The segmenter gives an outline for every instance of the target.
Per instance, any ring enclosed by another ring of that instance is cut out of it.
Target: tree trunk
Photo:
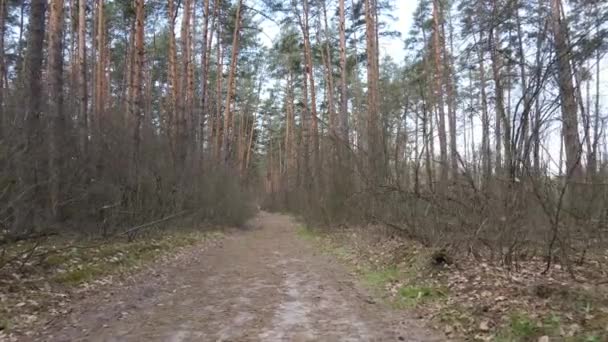
[[[78,118],[80,134],[80,150],[85,159],[88,155],[88,146],[89,134],[88,111],[87,70],[86,47],[86,0],[78,0],[78,20],[77,57],[77,70],[78,102]]]
[[[200,135],[198,144],[200,157],[201,159],[204,146],[204,134],[207,112],[207,95],[208,73],[209,70],[208,65],[208,54],[211,52],[208,46],[209,36],[209,27],[210,9],[209,0],[204,0],[203,26],[202,41],[201,64],[201,110],[199,119],[200,121]]]
[[[17,170],[19,174],[18,185],[20,189],[34,188],[26,196],[22,196],[16,206],[15,221],[12,233],[19,234],[27,233],[33,229],[32,224],[35,218],[35,210],[39,204],[37,199],[40,195],[39,184],[40,180],[38,175],[40,170],[37,161],[43,157],[42,148],[44,143],[40,128],[40,122],[42,107],[42,90],[41,77],[43,65],[43,48],[45,33],[45,22],[46,0],[31,0],[28,24],[27,48],[25,53],[23,73],[24,83],[23,96],[29,100],[24,102],[23,121],[24,127],[22,139],[23,151],[17,161]]]
[[[286,85],[287,86],[286,93],[286,126],[285,137],[286,171],[286,180],[285,184],[287,193],[291,190],[291,184],[290,180],[296,167],[295,140],[295,117],[294,94],[294,80],[293,70],[289,68],[289,72]]]
[[[220,0],[218,0],[216,6],[216,17],[218,18],[217,29],[217,49],[216,76],[217,80],[216,85],[216,128],[215,157],[219,162],[222,147],[224,130],[222,126],[222,91],[223,69],[224,49],[222,48],[221,35],[222,34],[221,27],[219,7]]]
[[[233,120],[232,116],[233,114],[231,109],[232,101],[232,97],[235,85],[236,72],[239,53],[240,27],[241,23],[241,11],[243,0],[238,0],[235,18],[235,26],[233,34],[233,39],[230,70],[228,77],[226,101],[225,107],[224,118],[223,147],[223,161],[227,164],[230,153],[231,143],[231,133]]]
[[[339,117],[338,123],[339,127],[338,131],[339,131],[340,144],[344,144],[348,145],[349,141],[348,136],[348,88],[347,81],[346,58],[346,35],[345,5],[344,0],[339,0],[339,22],[340,70],[340,94]]]
[[[455,182],[458,175],[458,163],[456,114],[455,86],[456,84],[454,76],[454,64],[452,55],[453,51],[452,36],[452,24],[449,25],[450,33],[450,51],[448,51],[445,41],[445,32],[444,25],[442,22],[442,35],[444,39],[442,43],[443,47],[443,56],[446,67],[445,70],[445,80],[447,95],[447,101],[450,136],[450,167],[453,181]]]
[[[433,24],[434,28],[433,37],[433,51],[435,67],[435,89],[436,105],[438,112],[438,124],[440,148],[440,181],[445,183],[448,179],[448,169],[447,146],[447,142],[445,120],[445,112],[443,94],[443,74],[442,45],[441,29],[442,13],[439,0],[433,0]]]
[[[135,21],[134,44],[133,50],[134,58],[132,88],[132,102],[130,115],[133,121],[133,140],[132,173],[131,186],[135,189],[139,183],[140,151],[141,139],[141,131],[144,114],[143,109],[143,68],[145,53],[144,39],[145,19],[145,8],[144,6],[145,0],[135,0]]]
[[[96,64],[95,89],[94,99],[95,109],[95,114],[94,114],[99,130],[102,121],[102,117],[104,110],[104,105],[105,101],[104,94],[106,85],[105,74],[107,58],[108,58],[106,51],[105,27],[104,6],[104,0],[98,0],[97,13],[96,45],[97,49],[98,61]],[[101,134],[100,129],[97,134]]]
[[[370,173],[369,177],[373,185],[380,185],[384,179],[384,159],[385,161],[383,140],[380,135],[381,130],[379,116],[379,90],[378,86],[379,80],[379,69],[377,49],[377,35],[376,0],[365,0],[366,36],[367,45],[366,49],[367,53],[368,103],[367,128],[369,168]]]
[[[517,143],[517,149],[513,153],[515,158],[514,162],[523,164],[524,169],[530,169],[530,144],[532,139],[529,136],[530,125],[531,99],[528,88],[528,83],[526,69],[526,61],[524,49],[522,26],[519,11],[519,0],[515,12],[517,27],[517,44],[519,59],[518,67],[519,67],[521,90],[523,95],[523,109],[519,131],[519,135]],[[513,130],[517,129],[513,126]]]
[[[4,108],[4,97],[6,72],[5,51],[5,35],[6,25],[7,7],[6,0],[0,0],[0,139],[4,138],[4,135],[6,120]]]
[[[169,96],[169,105],[167,118],[168,122],[168,132],[172,155],[176,163],[178,151],[181,147],[178,141],[181,130],[179,128],[179,113],[180,85],[178,80],[179,78],[177,68],[177,53],[175,33],[175,22],[177,14],[177,10],[175,7],[174,0],[168,0],[169,28],[169,34],[168,43],[169,47],[168,56],[168,70]]]
[[[541,104],[540,91],[535,99],[534,120],[533,133],[532,137],[533,143],[533,168],[536,176],[540,176],[541,160],[540,154],[541,146],[541,141],[540,137],[541,127]],[[536,37],[536,46],[535,63],[536,67],[535,78],[536,82],[540,84],[542,77],[542,49],[545,38],[546,26],[546,20],[542,19],[543,16],[542,5],[539,1],[538,8],[538,17],[540,18],[538,24],[538,31],[542,33]]]
[[[578,133],[578,122],[575,90],[573,85],[570,49],[567,42],[567,25],[562,16],[562,5],[561,0],[551,0],[551,17],[554,42],[557,56],[558,68],[558,78],[560,99],[562,114],[562,133],[564,137],[566,160],[566,175],[574,180],[580,179],[582,172],[580,162],[581,145]]]
[[[479,60],[479,73],[481,92],[482,120],[482,173],[483,185],[486,190],[492,173],[491,162],[490,140],[489,139],[490,130],[489,128],[490,124],[487,101],[486,88],[486,81],[484,57],[483,49],[481,47],[483,39],[483,33],[480,31],[480,42],[477,43],[478,56]]]
[[[601,53],[600,49],[596,49],[596,54],[595,87],[595,102],[594,119],[593,130],[594,134],[592,146],[592,150],[591,157],[589,161],[589,167],[592,172],[594,176],[598,173],[598,145],[600,137],[600,133],[602,130],[600,122],[600,81],[601,77],[600,72]],[[599,38],[600,34],[600,24],[599,13],[596,6],[596,34]],[[590,107],[588,111],[591,111]]]
[[[495,28],[490,30],[488,40],[490,47],[490,51],[492,62],[492,72],[495,89],[496,105],[496,165],[497,173],[501,170],[513,176],[515,175],[511,171],[512,164],[511,151],[511,139],[510,120],[506,113],[504,99],[504,89],[502,83],[502,77],[501,72],[502,64],[502,60],[499,54],[499,37]],[[500,148],[502,143],[504,146],[505,156],[504,165],[501,164]],[[501,131],[501,125],[504,130],[504,135]]]
[[[55,221],[60,219],[59,208],[61,199],[60,190],[60,163],[61,161],[60,150],[64,148],[63,143],[64,124],[63,105],[63,21],[64,4],[63,0],[52,0],[50,4],[48,43],[48,59],[47,63],[48,71],[47,76],[48,88],[48,119],[49,125],[48,136],[49,162],[48,166],[49,170],[49,190],[51,215]]]
[[[183,167],[187,157],[189,148],[188,141],[191,130],[191,117],[192,113],[191,102],[191,81],[190,71],[191,57],[190,28],[192,0],[185,0],[181,25],[181,48],[182,56],[181,83],[180,88],[182,92],[179,102],[178,117],[179,135],[178,154],[181,167]]]
[[[323,46],[325,51],[325,64],[327,76],[327,83],[326,87],[327,91],[329,120],[329,126],[330,134],[334,139],[337,135],[337,120],[335,111],[334,100],[335,99],[334,92],[333,64],[330,43],[329,29],[327,12],[327,8],[325,0],[322,0],[321,6],[323,11],[325,42]]]
[[[314,174],[313,173],[314,185],[317,186],[320,175],[319,137],[318,119],[316,97],[316,88],[314,74],[314,65],[312,59],[312,53],[309,30],[309,15],[308,0],[302,0],[303,10],[303,18],[299,16],[299,20],[303,35],[304,46],[305,68],[306,76],[308,80],[310,92],[310,110],[309,108],[311,128],[310,126],[309,138],[312,142],[312,158]]]

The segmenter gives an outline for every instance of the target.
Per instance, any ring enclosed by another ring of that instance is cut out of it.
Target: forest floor
[[[392,307],[372,296],[358,275],[332,255],[325,253],[312,243],[292,219],[287,216],[262,212],[249,223],[247,230],[227,233],[216,245],[194,244],[184,249],[168,262],[150,265],[130,282],[119,286],[109,285],[70,304],[65,313],[47,322],[31,334],[19,336],[19,340],[71,341],[340,341],[446,341],[445,335],[431,332],[423,320],[415,318],[407,311]]]
[[[298,230],[298,235],[312,242],[318,249],[340,261],[370,288],[375,296],[395,308],[401,308],[425,320],[436,331],[440,331],[453,340],[480,341],[522,341],[545,342],[551,341],[588,342],[608,341],[608,267],[608,251],[598,254],[588,255],[585,263],[574,265],[576,279],[559,263],[553,265],[547,274],[542,274],[547,262],[538,257],[517,261],[510,268],[494,260],[464,255],[449,255],[454,251],[449,252],[426,247],[405,237],[394,229],[377,225],[361,227],[335,227],[331,229],[318,229],[302,226]]]

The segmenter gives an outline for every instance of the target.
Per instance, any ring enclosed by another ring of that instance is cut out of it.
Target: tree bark
[[[200,158],[202,158],[202,154],[204,146],[204,136],[207,112],[207,95],[208,73],[209,70],[208,65],[208,55],[210,51],[208,46],[209,36],[210,0],[204,0],[203,26],[202,41],[201,64],[201,108],[199,120],[200,120],[200,125],[199,129],[200,133],[198,145]]]
[[[340,94],[339,117],[338,123],[339,127],[339,138],[341,139],[340,144],[349,144],[348,114],[348,88],[347,81],[346,58],[346,33],[345,25],[346,27],[345,10],[345,0],[339,0],[339,24],[340,68]]]
[[[451,24],[449,25],[450,33],[450,51],[448,51],[445,40],[445,24],[443,21],[441,27],[443,40],[442,41],[442,47],[443,59],[446,67],[444,74],[447,96],[447,101],[450,141],[450,168],[453,182],[455,182],[458,175],[458,160],[457,142],[456,107],[455,94],[454,65],[452,55],[453,51],[452,40],[452,28]]]
[[[316,97],[316,87],[314,75],[314,65],[312,59],[312,52],[310,40],[309,25],[309,13],[308,0],[302,0],[303,12],[303,18],[298,13],[298,17],[303,35],[305,66],[305,75],[308,79],[308,84],[310,92],[310,104],[309,111],[311,128],[310,126],[309,138],[312,142],[312,159],[314,172],[313,177],[315,181],[314,185],[318,185],[317,181],[320,176],[319,136],[318,119]]]
[[[433,43],[435,70],[435,87],[436,105],[438,112],[438,124],[440,148],[440,181],[445,183],[448,179],[448,169],[447,146],[446,128],[445,121],[445,112],[443,95],[443,69],[441,28],[442,14],[441,6],[439,0],[433,0],[433,24],[434,28],[433,37]]]
[[[180,87],[177,66],[177,53],[175,33],[175,24],[177,13],[174,0],[168,0],[169,28],[169,36],[168,40],[169,45],[168,58],[168,78],[170,98],[167,118],[168,122],[168,134],[173,158],[177,161],[177,156],[178,150],[181,148],[178,140],[181,133],[179,126],[180,115],[179,117]]]
[[[221,23],[219,18],[220,12],[220,7],[221,0],[217,0],[216,7],[217,27],[217,47],[216,70],[216,80],[217,78],[216,87],[216,127],[215,131],[216,133],[215,150],[214,154],[216,159],[219,161],[221,156],[220,156],[223,140],[223,134],[224,130],[222,126],[222,91],[223,69],[224,50],[222,47],[221,36],[222,32],[221,27]]]
[[[4,135],[6,120],[4,108],[4,101],[5,83],[4,81],[6,77],[5,46],[5,35],[6,25],[7,7],[6,0],[0,0],[0,139],[4,138]]]
[[[49,171],[49,192],[51,216],[55,220],[60,220],[60,183],[61,179],[60,170],[60,150],[64,148],[63,143],[64,124],[63,107],[63,20],[64,4],[63,0],[52,0],[50,5],[48,43],[47,80],[48,98],[48,119],[49,127],[48,131]]]
[[[78,22],[77,55],[77,59],[78,113],[78,118],[80,134],[79,143],[80,141],[80,150],[83,156],[88,157],[89,128],[88,117],[87,65],[86,52],[86,0],[78,0]]]
[[[490,140],[489,139],[490,130],[489,128],[490,124],[487,101],[486,88],[486,81],[484,57],[484,53],[480,43],[483,41],[483,33],[480,31],[480,42],[477,42],[477,46],[479,62],[479,71],[481,99],[482,115],[482,176],[484,189],[485,188],[486,190],[492,173],[491,162]]]
[[[231,143],[231,133],[233,120],[232,116],[233,114],[231,109],[232,99],[235,83],[237,64],[239,53],[240,27],[241,23],[241,11],[243,0],[238,0],[235,18],[235,26],[233,34],[233,39],[230,70],[228,75],[227,92],[224,116],[224,127],[222,149],[223,153],[222,158],[227,164],[230,153]]]
[[[143,109],[143,68],[145,53],[144,39],[145,19],[145,0],[135,0],[135,20],[134,43],[133,50],[134,58],[132,88],[132,103],[130,115],[133,121],[132,131],[133,133],[133,140],[132,173],[131,186],[135,189],[139,183],[140,152],[141,142],[141,131],[144,114]]]
[[[382,137],[380,136],[381,132],[379,116],[379,90],[378,86],[379,78],[379,69],[377,49],[377,35],[376,0],[365,0],[366,35],[367,45],[366,49],[367,53],[368,103],[367,127],[368,143],[368,152],[370,179],[374,185],[380,185],[384,178],[384,172],[383,168],[385,159],[384,152],[384,146]]]
[[[181,50],[182,54],[181,83],[180,88],[182,92],[179,102],[178,117],[179,135],[178,154],[181,167],[183,167],[187,157],[190,146],[188,144],[191,131],[191,121],[192,116],[191,99],[192,94],[191,83],[191,75],[190,71],[191,61],[190,29],[192,10],[192,0],[185,0],[181,25]]]
[[[570,49],[567,42],[567,33],[568,27],[562,16],[562,4],[561,0],[551,0],[551,18],[555,49],[556,50],[558,66],[558,78],[561,108],[562,112],[562,133],[564,137],[565,150],[566,154],[566,175],[574,180],[580,179],[582,172],[580,161],[581,146],[578,131],[578,122],[575,90],[573,85]]]
[[[34,188],[28,195],[21,197],[20,202],[16,204],[15,222],[12,233],[23,234],[33,229],[32,224],[35,218],[35,209],[38,205],[37,199],[40,194],[39,188],[39,167],[36,161],[43,157],[42,148],[44,142],[40,128],[40,123],[43,99],[41,77],[43,66],[43,50],[45,31],[46,0],[31,0],[28,24],[27,48],[25,53],[23,73],[23,96],[29,100],[24,102],[24,112],[23,123],[24,127],[22,139],[23,151],[17,160],[18,185],[21,189]]]
[[[504,90],[502,83],[502,77],[501,73],[502,65],[502,59],[498,51],[499,37],[496,32],[496,28],[492,28],[489,33],[489,37],[488,41],[490,46],[490,51],[492,62],[492,72],[495,89],[496,103],[496,164],[497,174],[501,171],[508,172],[514,176],[514,174],[509,172],[512,166],[511,149],[511,137],[510,121],[505,109]],[[502,143],[504,146],[505,156],[504,165],[501,164],[500,148]],[[501,125],[504,130],[504,135],[501,131]]]

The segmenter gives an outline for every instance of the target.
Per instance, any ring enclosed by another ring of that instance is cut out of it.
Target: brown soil
[[[69,315],[48,325],[35,340],[55,341],[444,341],[445,337],[433,333],[402,311],[395,311],[373,300],[351,275],[341,265],[315,250],[313,246],[296,236],[296,225],[288,216],[260,213],[251,223],[247,231],[228,234],[222,245],[205,250],[195,247],[178,259],[176,263],[147,273],[137,284],[90,297],[76,304]]]

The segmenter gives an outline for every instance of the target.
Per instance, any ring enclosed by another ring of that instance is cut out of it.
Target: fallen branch
[[[36,233],[30,234],[26,234],[15,236],[9,236],[0,238],[0,245],[4,245],[17,242],[24,241],[34,240],[59,235],[58,232],[54,231],[47,231],[45,232]]]
[[[167,216],[158,220],[157,220],[140,225],[131,228],[119,234],[118,235],[118,236],[122,236],[126,235],[130,238],[128,239],[131,240],[131,235],[139,231],[140,230],[156,224],[164,222],[183,215],[189,212],[187,211],[183,211],[181,212]]]

